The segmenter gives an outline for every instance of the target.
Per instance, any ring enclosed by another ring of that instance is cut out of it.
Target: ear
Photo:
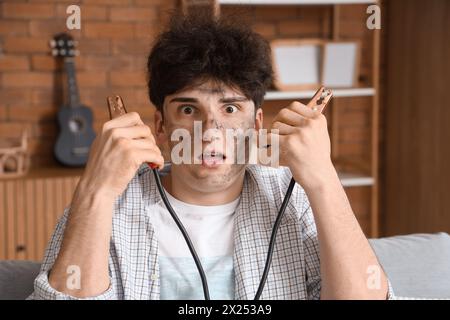
[[[162,111],[157,110],[154,115],[154,119],[155,137],[156,142],[158,145],[162,145],[166,143],[168,139],[166,131],[164,125],[163,116],[161,112]]]
[[[263,127],[263,112],[262,108],[258,107],[255,114],[255,129],[258,130],[262,129]]]

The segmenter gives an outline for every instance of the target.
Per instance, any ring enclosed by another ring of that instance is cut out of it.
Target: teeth
[[[217,153],[213,152],[211,153],[205,153],[204,152],[203,157],[207,157],[210,158],[208,157],[217,158],[215,157],[220,158],[220,157],[222,158],[224,157],[222,153]]]

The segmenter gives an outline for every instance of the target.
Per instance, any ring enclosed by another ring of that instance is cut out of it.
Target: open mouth
[[[211,151],[213,152],[205,152],[200,156],[202,161],[202,165],[204,165],[208,167],[212,167],[217,165],[220,164],[224,163],[226,157],[223,153],[219,152]]]

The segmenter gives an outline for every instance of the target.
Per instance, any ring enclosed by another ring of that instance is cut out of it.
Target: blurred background
[[[320,72],[309,79],[295,79],[295,68],[282,68],[303,60],[299,57],[279,54],[276,59],[278,80],[267,94],[263,107],[266,127],[279,109],[295,100],[303,101],[311,97],[317,87],[325,82],[326,74],[334,78],[334,99],[326,111],[332,143],[332,156],[355,213],[366,235],[373,238],[412,233],[450,232],[450,198],[446,193],[450,188],[450,106],[447,98],[450,86],[450,1],[444,0],[353,0],[291,0],[269,1],[219,0],[215,1],[135,0],[2,0],[0,4],[0,259],[20,259],[41,260],[44,249],[58,218],[69,203],[83,169],[81,165],[73,167],[68,156],[87,152],[84,145],[70,147],[68,141],[61,138],[63,131],[89,132],[89,113],[93,115],[92,130],[97,133],[109,116],[106,107],[106,96],[120,93],[130,111],[137,111],[146,123],[152,126],[154,109],[149,101],[146,84],[146,59],[153,41],[169,18],[171,10],[210,11],[212,15],[238,15],[273,44],[273,49],[290,45],[294,53],[317,52],[318,56],[310,55]],[[74,4],[80,9],[80,29],[68,30],[67,23],[77,11],[67,9]],[[56,119],[69,108],[78,116],[60,126]],[[328,44],[355,44],[346,56],[345,46],[333,47]],[[334,59],[349,67],[335,68],[339,63],[326,64]],[[293,81],[294,85],[283,86],[282,79]],[[82,140],[89,145],[90,135],[84,135]],[[371,28],[378,20],[380,28]],[[304,43],[311,51],[301,49]],[[308,46],[313,39],[316,47]]]

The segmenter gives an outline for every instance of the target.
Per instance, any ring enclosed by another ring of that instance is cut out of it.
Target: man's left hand
[[[310,104],[306,105],[296,101],[292,102],[288,107],[281,109],[274,119],[270,130],[277,129],[279,137],[279,145],[280,165],[289,167],[295,180],[302,185],[305,189],[319,187],[322,183],[326,183],[330,179],[336,177],[336,172],[331,160],[331,149],[330,140],[327,128],[327,121],[322,112],[325,103],[316,106],[316,99],[313,98]]]

